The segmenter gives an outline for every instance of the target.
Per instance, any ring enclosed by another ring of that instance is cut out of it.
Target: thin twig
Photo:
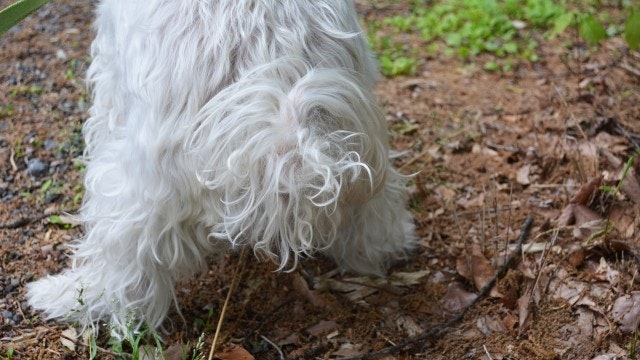
[[[295,297],[290,297],[290,298],[281,303],[271,310],[247,331],[244,336],[244,341],[251,338],[257,330],[261,328],[266,321],[277,313],[283,308],[298,299]]]
[[[392,346],[360,356],[347,358],[343,358],[343,360],[357,360],[372,359],[379,356],[399,351],[414,344],[422,343],[427,339],[442,335],[448,328],[462,320],[467,313],[471,309],[481,300],[488,295],[498,280],[502,278],[513,264],[521,255],[523,245],[526,241],[534,219],[529,215],[523,223],[516,248],[507,260],[498,270],[494,276],[479,292],[472,302],[464,308],[454,317],[430,331],[410,338],[393,346]]]
[[[279,359],[281,360],[285,360],[285,357],[282,351],[278,346],[278,345],[266,337],[262,335],[260,337],[274,348],[275,348],[279,355]]]
[[[216,346],[228,305],[231,296],[237,286],[239,282],[240,274],[240,269],[244,267],[246,247],[241,251],[240,260],[237,266],[236,266],[232,280],[232,283],[229,289],[219,317],[209,355],[207,360],[212,360],[215,353]]]
[[[483,345],[483,348],[486,354],[489,359],[490,360],[494,360],[487,348],[486,345]]]
[[[11,166],[13,171],[16,172],[18,171],[18,168],[14,158],[15,154],[15,152],[13,148],[10,151],[10,158],[9,158]]]

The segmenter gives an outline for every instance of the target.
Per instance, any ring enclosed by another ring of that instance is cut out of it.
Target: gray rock
[[[54,140],[50,139],[46,139],[43,144],[44,148],[46,151],[50,151],[56,148],[57,146],[57,142]]]
[[[34,158],[29,161],[29,162],[27,166],[27,170],[28,174],[35,177],[39,177],[45,174],[50,166],[47,163],[42,160],[38,158]]]

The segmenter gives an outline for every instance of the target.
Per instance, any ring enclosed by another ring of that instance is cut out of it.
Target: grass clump
[[[388,76],[415,74],[418,63],[417,56],[420,50],[437,51],[441,49],[447,55],[469,60],[481,54],[488,54],[483,58],[485,71],[508,71],[522,61],[538,62],[537,48],[541,39],[555,37],[574,27],[582,40],[592,47],[608,37],[621,35],[633,51],[640,45],[640,13],[631,2],[621,2],[626,18],[624,24],[617,24],[604,5],[600,3],[542,0],[451,0],[434,2],[425,0],[419,1],[413,0],[407,14],[385,18],[369,24],[369,37],[373,48],[379,55],[382,72]],[[415,43],[413,47],[406,45],[407,36],[411,36]]]

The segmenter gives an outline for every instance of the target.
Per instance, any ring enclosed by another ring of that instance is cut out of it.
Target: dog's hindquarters
[[[343,0],[285,0],[256,2],[247,0],[126,2],[118,0],[103,0],[99,13],[93,61],[89,70],[95,101],[84,131],[89,160],[85,179],[86,197],[81,214],[88,227],[86,236],[76,244],[73,268],[30,285],[29,303],[54,317],[78,320],[87,325],[106,318],[112,321],[121,334],[131,316],[155,329],[160,326],[170,306],[175,280],[200,268],[208,255],[223,253],[229,244],[247,244],[284,267],[317,250],[330,254],[344,268],[366,273],[381,273],[390,260],[401,257],[412,242],[410,220],[404,206],[402,179],[389,167],[386,124],[371,92],[377,73],[351,4]]]
[[[198,179],[210,190],[206,212],[215,214],[219,222],[211,224],[213,237],[228,240],[235,244],[248,244],[258,253],[276,260],[283,269],[291,259],[294,265],[299,255],[311,255],[317,250],[329,248],[350,221],[349,214],[380,192],[386,179],[388,160],[387,137],[383,119],[370,91],[364,87],[356,75],[345,70],[313,68],[302,59],[285,58],[262,66],[219,93],[204,106],[198,118],[196,129],[187,151],[198,165]]]

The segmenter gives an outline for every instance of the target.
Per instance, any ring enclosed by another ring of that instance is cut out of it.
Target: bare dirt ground
[[[377,359],[636,359],[640,316],[640,287],[638,274],[640,189],[637,161],[631,166],[616,192],[625,164],[640,143],[640,54],[626,51],[622,41],[607,40],[599,49],[588,49],[570,34],[553,42],[542,40],[538,64],[522,64],[516,71],[504,74],[484,72],[479,65],[425,53],[417,76],[383,79],[378,94],[386,109],[395,148],[405,152],[396,162],[404,174],[418,173],[410,180],[411,201],[421,245],[406,262],[396,264],[387,280],[336,274],[330,261],[313,258],[291,273],[275,273],[273,265],[234,255],[212,265],[208,272],[179,286],[179,301],[185,322],[175,312],[163,346],[170,359],[182,359],[181,352],[190,353],[202,333],[208,353],[216,322],[236,268],[244,263],[222,326],[220,359],[279,359],[319,359],[362,358],[381,351]],[[56,224],[57,216],[77,209],[82,194],[81,169],[76,160],[83,150],[80,129],[90,102],[82,80],[87,67],[93,3],[68,0],[48,5],[0,39],[0,359],[88,359],[87,338],[75,339],[73,325],[45,321],[25,303],[25,284],[69,265],[65,244],[81,235],[80,229]],[[129,358],[116,355],[105,330],[97,342],[97,359]],[[360,8],[365,20],[404,10],[402,4],[373,11],[365,5]],[[505,273],[498,273],[520,237],[528,243]],[[472,303],[481,289],[497,276],[497,284],[476,303]],[[521,227],[528,216],[534,221],[527,237],[521,236]],[[446,322],[467,309],[460,321]]]

